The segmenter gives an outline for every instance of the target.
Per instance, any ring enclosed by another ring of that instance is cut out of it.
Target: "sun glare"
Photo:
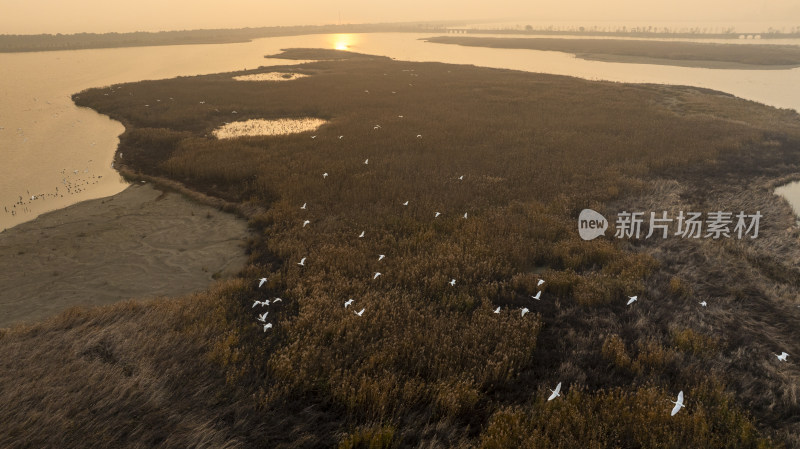
[[[349,50],[354,43],[354,36],[351,34],[336,34],[332,36],[332,43],[333,47],[337,50]]]

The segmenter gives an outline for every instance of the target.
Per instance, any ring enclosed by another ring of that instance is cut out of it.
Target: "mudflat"
[[[91,200],[45,214],[30,222],[24,223],[0,233],[0,327],[40,320],[74,306],[95,306],[133,298],[183,295],[206,288],[216,279],[231,276],[243,267],[247,259],[242,245],[247,233],[247,222],[208,206],[187,200],[179,194],[160,191],[148,184],[135,184],[118,194],[107,198]]]

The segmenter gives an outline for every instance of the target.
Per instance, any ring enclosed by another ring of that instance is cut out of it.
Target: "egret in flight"
[[[541,292],[542,294],[541,290],[539,291],[538,291],[536,295],[531,295],[531,298],[538,300],[540,300]]]
[[[354,300],[351,298],[345,302],[344,305],[345,308],[349,307],[353,302]]]
[[[404,206],[408,206],[409,202],[408,200],[403,203]]]
[[[545,281],[541,279],[537,282],[537,287],[540,286],[545,283]]]
[[[522,308],[521,311],[521,317],[525,317],[523,316],[530,311],[529,310],[528,308]]]
[[[265,277],[260,279],[259,286],[258,285],[259,289],[263,284],[267,282],[267,278]]]
[[[323,174],[323,178],[327,178],[328,177],[328,173],[326,172],[324,173]]]
[[[364,165],[368,165],[369,160],[368,158],[364,161]]]
[[[703,307],[707,307],[707,302],[705,301],[701,301],[699,304]]]
[[[362,231],[360,235],[357,237],[362,238],[365,236],[365,231]]]
[[[265,324],[263,328],[263,329],[265,333],[268,329],[272,328],[272,324],[270,323],[266,323],[268,324]]]
[[[303,227],[304,227],[309,224],[310,224],[310,220],[304,220],[302,228]]]
[[[775,354],[779,361],[784,362],[785,362],[789,354],[785,352],[783,352],[779,355]]]
[[[302,258],[300,262],[299,261],[298,265],[303,266],[305,266],[306,257]]]
[[[380,261],[385,258],[385,255],[381,254],[380,253],[378,260],[379,261]]]
[[[494,311],[493,313],[498,314],[500,313],[501,308],[499,305]]]
[[[273,303],[282,302],[282,299],[280,297],[276,297],[273,301]]]
[[[355,312],[356,315],[361,316],[362,316],[365,310],[365,308],[362,308],[359,312]]]
[[[437,211],[436,213],[435,211],[435,215],[434,218],[438,218],[441,214],[441,213]]]
[[[547,401],[550,401],[554,399],[559,396],[560,396],[560,392],[562,383],[560,381],[556,386],[555,390],[550,390],[552,394],[548,397]]]
[[[450,279],[452,280],[448,283],[452,286],[455,286],[456,282],[456,280],[454,279]]]
[[[373,279],[377,279],[378,277],[382,275],[380,272],[376,272],[373,277]]]
[[[258,316],[258,321],[263,322],[265,322],[265,320],[268,314],[268,311]]]
[[[683,405],[684,400],[684,396],[683,391],[680,391],[677,398],[677,401],[669,401],[675,404],[675,405],[671,412],[671,416],[673,416],[679,412],[682,407],[685,407],[684,403]]]
[[[307,203],[304,203],[301,207],[302,210],[306,210],[307,208]]]
[[[632,296],[628,298],[630,299],[629,300],[626,305],[630,305],[638,300],[638,296]]]

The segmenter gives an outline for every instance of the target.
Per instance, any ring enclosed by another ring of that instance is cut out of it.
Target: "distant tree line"
[[[151,32],[107,33],[100,34],[94,33],[19,35],[0,35],[0,52],[16,52],[47,51],[101,48],[220,43],[246,42],[256,38],[310,34],[384,32],[419,32],[432,30],[430,26],[414,24],[364,24],[362,25],[341,25],[303,26],[192,30]]]

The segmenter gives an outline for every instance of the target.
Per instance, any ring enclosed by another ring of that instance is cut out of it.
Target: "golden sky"
[[[505,22],[526,21],[537,24],[548,21],[597,23],[604,22],[651,25],[663,22],[685,24],[694,22],[714,26],[735,25],[740,32],[745,23],[757,23],[764,26],[800,26],[800,0],[559,0],[526,0],[458,1],[405,0],[390,2],[375,0],[296,0],[292,1],[232,0],[0,0],[0,34],[154,31],[183,29],[253,27],[263,26],[337,23],[341,14],[341,23],[364,23],[410,21],[461,20],[493,20]]]

